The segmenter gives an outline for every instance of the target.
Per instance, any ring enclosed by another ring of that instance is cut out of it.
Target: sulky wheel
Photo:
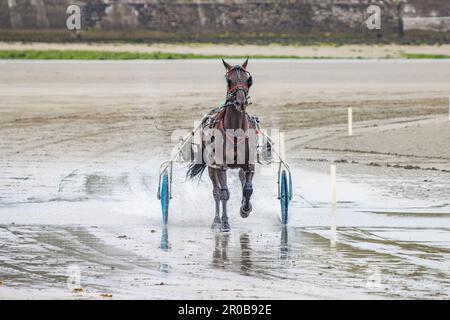
[[[168,224],[169,206],[170,195],[169,192],[169,177],[167,171],[165,171],[162,175],[161,182],[160,197],[162,213],[162,220],[164,225]]]
[[[287,176],[287,174],[285,170],[284,169],[281,173],[280,184],[280,194],[281,216],[281,221],[284,226],[288,223],[288,210],[290,199],[290,188]]]

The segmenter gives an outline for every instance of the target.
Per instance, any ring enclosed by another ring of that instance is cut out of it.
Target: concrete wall
[[[399,16],[403,14],[407,17],[428,16],[450,16],[450,7],[447,0],[408,0],[403,10],[399,11],[398,1],[390,0],[296,0],[274,1],[263,0],[217,1],[201,1],[115,0],[87,0],[83,1],[65,0],[0,0],[0,29],[65,29],[66,11],[68,4],[79,4],[83,11],[83,28],[97,28],[103,30],[139,29],[184,34],[218,34],[228,32],[271,32],[276,34],[285,33],[320,32],[368,32],[363,22],[367,17],[366,9],[371,4],[379,4],[382,9],[382,33],[397,33],[399,28]]]
[[[404,20],[404,30],[429,30],[441,32],[450,32],[450,0],[435,0],[430,3],[429,1],[417,0],[411,0],[405,4],[403,12]]]

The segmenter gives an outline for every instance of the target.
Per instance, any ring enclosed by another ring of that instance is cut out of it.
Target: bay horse
[[[253,209],[250,200],[253,190],[252,180],[254,175],[255,164],[250,155],[256,147],[254,136],[248,135],[251,130],[256,131],[256,120],[247,113],[246,109],[249,103],[248,93],[253,83],[252,75],[247,71],[248,59],[241,65],[233,66],[221,59],[226,69],[227,93],[226,100],[222,107],[211,112],[209,117],[202,127],[202,137],[209,136],[206,130],[214,129],[216,133],[212,140],[220,138],[224,144],[222,157],[226,159],[225,163],[207,162],[201,152],[201,161],[191,161],[186,176],[191,179],[197,176],[201,176],[204,170],[208,167],[209,176],[213,186],[213,195],[215,202],[215,214],[212,226],[213,229],[219,228],[223,232],[231,231],[227,213],[227,202],[231,196],[227,184],[227,169],[239,169],[239,176],[242,186],[242,200],[240,210],[241,217],[247,218]],[[237,152],[239,144],[246,146],[244,161],[237,161]],[[205,150],[205,142],[202,138],[202,150]],[[220,218],[220,204],[222,204],[222,215]],[[245,135],[232,134],[236,132],[243,133]]]

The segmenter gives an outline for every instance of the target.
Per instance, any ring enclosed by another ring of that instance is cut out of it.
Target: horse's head
[[[226,73],[225,77],[227,82],[227,101],[236,108],[239,112],[245,112],[248,103],[247,99],[250,87],[251,87],[253,82],[251,74],[246,70],[248,63],[248,59],[241,65],[232,66],[226,62],[222,59],[224,65],[226,69]]]

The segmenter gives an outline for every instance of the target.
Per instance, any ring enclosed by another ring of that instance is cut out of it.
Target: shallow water
[[[450,228],[416,228],[388,227],[382,228],[338,227],[335,236],[327,227],[306,227],[236,228],[229,234],[213,232],[204,227],[192,228],[171,227],[153,231],[147,227],[129,226],[124,233],[124,227],[107,228],[48,226],[2,226],[0,232],[3,243],[0,268],[3,282],[10,288],[21,288],[45,290],[58,289],[60,296],[71,295],[67,282],[71,268],[78,268],[80,275],[80,285],[89,294],[108,292],[118,297],[139,298],[186,298],[229,297],[228,292],[239,292],[235,297],[262,298],[266,297],[279,298],[365,298],[369,297],[396,298],[448,298],[450,289],[448,240],[445,235]],[[405,235],[423,237],[434,233],[435,242],[404,240]]]
[[[254,199],[254,211],[247,220],[240,218],[236,204],[238,185],[237,177],[230,179],[232,198],[230,205],[230,220],[232,232],[224,234],[210,229],[213,205],[207,183],[185,182],[178,185],[172,202],[169,227],[162,227],[160,220],[159,204],[156,199],[135,197],[133,201],[116,203],[105,200],[70,204],[58,201],[52,203],[32,204],[0,209],[1,224],[0,271],[3,282],[10,288],[45,291],[57,290],[57,296],[98,298],[100,293],[112,293],[114,297],[137,298],[292,298],[448,298],[450,294],[450,212],[441,209],[413,208],[380,208],[381,200],[371,202],[370,197],[362,199],[367,204],[371,203],[374,208],[361,208],[363,203],[343,201],[334,212],[325,205],[328,192],[322,194],[322,199],[316,195],[313,208],[296,197],[291,208],[291,221],[287,227],[281,226],[278,220],[277,201],[273,189],[264,180],[271,179],[271,175],[260,175],[256,179]],[[326,188],[325,177],[299,169],[295,173],[302,176],[304,182],[315,181],[316,188]],[[80,273],[79,285],[84,288],[84,293],[73,293],[67,282],[74,268]],[[341,179],[338,185],[351,190],[351,184]],[[358,186],[359,192],[365,192]]]

